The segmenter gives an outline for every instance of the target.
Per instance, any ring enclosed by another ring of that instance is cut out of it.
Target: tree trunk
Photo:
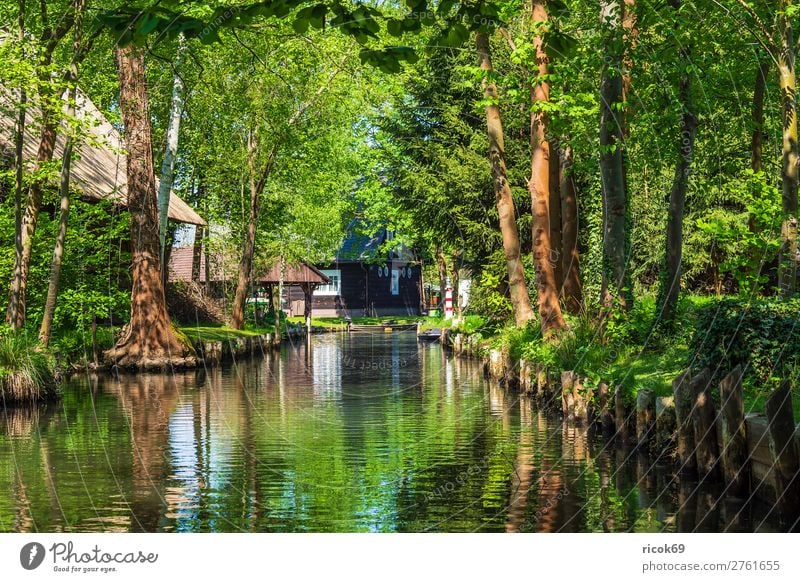
[[[632,307],[633,297],[627,265],[629,252],[628,217],[628,207],[624,157],[624,117],[622,109],[624,102],[622,68],[623,42],[619,0],[601,0],[601,25],[604,29],[606,39],[605,46],[606,53],[602,70],[600,93],[600,169],[603,200],[603,243],[604,257],[603,264],[602,303],[608,309],[616,303],[626,311]]]
[[[559,212],[555,213],[551,206],[551,191],[555,191],[555,185],[550,186],[551,165],[556,164],[555,153],[551,152],[547,132],[547,117],[544,108],[549,100],[548,60],[544,47],[543,35],[539,35],[534,41],[536,51],[537,73],[538,79],[531,90],[532,107],[531,118],[531,177],[528,185],[532,202],[533,214],[532,233],[534,261],[538,294],[538,305],[543,334],[548,334],[565,326],[559,303],[559,290],[557,286],[555,265],[551,234],[555,225],[551,221],[551,216],[558,219],[560,232],[560,201],[558,205]],[[541,26],[546,26],[548,16],[544,0],[533,0],[532,19]]]
[[[14,196],[15,218],[15,264],[21,264],[23,248],[22,237],[22,200],[24,169],[24,139],[26,127],[26,116],[27,92],[22,87],[19,97],[19,108],[17,124],[15,130],[15,192]],[[16,327],[17,321],[16,306],[18,302],[19,292],[14,287],[14,279],[11,286],[7,317],[7,322]],[[18,18],[19,34],[18,39],[21,45],[25,39],[25,0],[19,0],[19,13]]]
[[[304,294],[304,319],[307,332],[310,336],[312,330],[313,296],[313,292],[316,285],[309,283],[302,283],[301,288]]]
[[[161,167],[158,197],[160,246],[161,253],[160,257],[162,267],[165,271],[168,267],[165,250],[166,246],[170,197],[174,181],[174,172],[179,140],[180,126],[184,103],[184,91],[183,80],[178,72],[184,47],[181,36],[175,62],[175,69],[168,127],[166,147]]]
[[[20,231],[20,253],[15,259],[10,290],[10,295],[6,319],[13,329],[20,329],[24,326],[26,318],[26,292],[28,275],[33,245],[33,241],[41,205],[44,185],[42,179],[33,182],[29,188]],[[56,126],[52,119],[52,115],[45,113],[42,134],[38,151],[35,172],[41,171],[42,167],[52,160],[56,139]]]
[[[679,92],[680,105],[683,111],[681,119],[678,143],[678,154],[672,186],[670,191],[666,238],[665,267],[658,304],[660,308],[656,310],[657,324],[671,326],[675,317],[680,291],[683,235],[683,224],[684,210],[698,121],[694,111],[694,105],[691,93],[691,72],[685,72],[681,78]],[[691,66],[690,48],[681,48],[681,60],[684,70]],[[671,4],[676,11],[680,8],[680,0],[672,0]]]
[[[762,151],[764,124],[764,100],[766,85],[766,81],[770,66],[770,60],[767,58],[762,58],[759,63],[758,69],[756,75],[751,115],[753,126],[751,141],[751,167],[754,172],[759,172],[763,170],[762,157]]]
[[[515,209],[506,169],[503,130],[499,107],[497,103],[498,93],[496,85],[491,81],[490,76],[493,70],[487,33],[478,31],[475,36],[480,68],[485,72],[483,83],[485,98],[491,101],[485,108],[489,143],[489,159],[491,163],[495,194],[506,262],[510,297],[514,312],[516,324],[522,326],[534,317],[526,284],[524,269],[521,259],[519,234],[515,214]]]
[[[782,237],[779,270],[779,287],[783,296],[788,297],[795,294],[798,262],[797,234],[798,186],[798,139],[794,42],[791,20],[786,15],[786,10],[793,4],[793,0],[781,0],[779,8],[778,24],[781,37],[781,46],[779,52],[779,66],[783,124],[782,169],[782,200],[783,220],[781,233]]]
[[[560,173],[560,202],[562,210],[562,271],[564,275],[564,282],[562,288],[562,293],[567,311],[573,314],[579,314],[582,308],[582,286],[579,268],[578,234],[579,230],[579,217],[576,190],[572,167],[572,150],[567,146],[559,150],[561,168]]]
[[[442,316],[444,314],[446,289],[447,285],[447,271],[446,262],[443,250],[441,246],[437,244],[435,251],[436,259],[440,290],[440,303],[439,308]]]
[[[247,296],[249,289],[255,245],[256,225],[260,211],[260,197],[255,187],[255,182],[251,180],[250,188],[251,192],[249,217],[243,250],[239,265],[237,283],[232,311],[231,326],[235,329],[244,329],[244,315]]]
[[[114,347],[105,353],[106,360],[119,366],[140,369],[156,369],[171,366],[194,366],[196,362],[194,351],[187,341],[179,337],[173,328],[167,311],[159,261],[160,254],[158,213],[145,68],[142,48],[117,46],[116,57],[120,88],[120,106],[124,127],[125,144],[127,152],[128,209],[130,218],[132,269],[131,319]]]
[[[204,255],[203,250],[205,233],[206,227],[195,225],[195,238],[193,248],[192,267],[191,280],[195,283],[201,283],[201,272],[202,260]],[[208,279],[208,274],[206,271],[206,279]]]
[[[563,289],[564,280],[563,261],[563,216],[561,202],[560,184],[561,180],[560,147],[555,147],[560,140],[556,138],[551,145],[549,159],[549,206],[550,258],[554,271],[555,287],[559,298]]]
[[[256,182],[256,158],[258,150],[258,139],[252,131],[248,139],[249,188],[250,194],[249,215],[242,254],[239,265],[237,283],[232,311],[231,326],[235,329],[244,329],[244,315],[249,288],[255,249],[255,242],[257,226],[260,214],[262,192],[271,172],[277,152],[277,145],[273,146],[265,169],[260,179]]]
[[[70,183],[71,161],[73,153],[73,138],[70,134],[66,140],[63,151],[59,190],[60,194],[60,210],[58,230],[51,263],[49,284],[39,336],[39,340],[45,348],[49,345],[60,280],[62,261],[68,225],[70,206]],[[74,116],[74,102],[76,98],[76,91],[74,87],[69,91],[67,115],[70,117]]]
[[[460,320],[461,314],[461,303],[459,295],[460,280],[459,271],[459,255],[458,251],[454,251],[452,257],[452,270],[451,268],[452,278],[451,285],[453,290],[452,294],[453,312],[455,318]]]
[[[56,29],[51,28],[46,14],[40,14],[44,27],[41,41],[45,44],[45,48],[36,65],[38,94],[42,104],[42,130],[34,174],[39,173],[52,159],[54,151],[59,120],[54,111],[54,101],[60,103],[60,95],[51,76],[52,57],[60,41],[73,25],[75,6],[70,5],[60,19]],[[34,238],[46,177],[40,173],[30,186],[28,192],[25,211],[20,224],[9,296],[6,320],[13,329],[19,329],[24,326],[26,319],[26,289]],[[20,4],[20,17],[24,19],[24,4]],[[76,54],[72,59],[75,65],[82,57]],[[18,173],[22,167],[18,164]]]
[[[550,179],[548,185],[550,192],[550,261],[553,265],[553,275],[556,281],[556,291],[560,298],[564,285],[564,258],[562,254],[564,250],[564,217],[561,205],[561,148],[554,145],[560,141],[557,137],[550,149],[550,156],[548,161],[550,166]]]

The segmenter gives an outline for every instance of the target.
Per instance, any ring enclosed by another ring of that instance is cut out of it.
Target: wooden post
[[[601,381],[598,387],[599,411],[599,421],[604,431],[609,431],[613,428],[614,422],[613,416],[611,412],[611,402],[609,384]]]
[[[696,463],[694,433],[692,421],[692,412],[693,400],[691,390],[691,377],[689,369],[673,380],[672,387],[674,396],[677,432],[677,454],[681,464],[680,471],[690,473],[696,471]]]
[[[576,376],[573,387],[573,391],[575,407],[574,413],[577,422],[589,425],[590,421],[590,404],[592,401],[593,389],[587,386],[588,378],[579,376]]]
[[[310,335],[312,331],[312,321],[313,299],[313,292],[318,285],[311,283],[302,283],[301,286],[304,296],[304,318],[307,335]]]
[[[617,386],[615,389],[615,416],[616,436],[621,440],[623,444],[627,444],[629,440],[629,434],[625,408],[623,399],[621,386]]]
[[[698,472],[701,478],[707,477],[712,480],[719,479],[720,475],[719,462],[719,451],[715,421],[716,414],[711,393],[711,375],[707,367],[697,376],[693,378],[690,385],[694,400],[694,406],[692,417]]]
[[[637,393],[636,404],[636,429],[637,445],[642,446],[648,445],[653,436],[655,424],[655,391],[648,389],[642,389]]]
[[[768,424],[769,445],[774,464],[773,470],[775,478],[776,492],[780,517],[783,522],[796,526],[796,521],[800,513],[800,463],[795,435],[795,424],[793,416],[791,385],[786,379],[768,398],[765,405]]]
[[[743,497],[749,493],[749,466],[746,430],[743,401],[742,384],[743,373],[741,367],[737,365],[732,372],[720,382],[722,443],[722,458],[724,474],[728,492],[734,496]]]
[[[571,421],[575,421],[575,408],[574,385],[576,381],[576,374],[572,371],[564,371],[561,375],[562,401],[562,410],[565,420]]]

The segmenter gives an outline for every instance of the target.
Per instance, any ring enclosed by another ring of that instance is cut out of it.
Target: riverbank
[[[530,396],[540,409],[561,414],[566,425],[591,427],[600,430],[622,447],[631,447],[654,463],[671,463],[677,478],[718,484],[735,497],[756,498],[775,504],[790,527],[800,516],[800,435],[796,432],[797,416],[791,395],[796,385],[788,377],[765,395],[745,391],[745,368],[740,363],[728,372],[721,363],[696,370],[691,367],[690,344],[697,344],[695,338],[654,355],[642,351],[636,356],[607,350],[607,346],[596,346],[594,355],[590,343],[556,345],[547,350],[529,330],[517,330],[486,337],[479,330],[468,333],[456,326],[442,338],[457,356],[476,358],[482,363],[485,376],[502,388]],[[598,353],[607,353],[602,373],[587,374],[587,362],[596,362]],[[750,345],[749,360],[757,359],[759,347]],[[586,360],[566,357],[570,349]],[[622,376],[607,372],[627,366]],[[729,338],[726,348],[735,350],[735,341]],[[692,314],[703,318],[702,308]],[[571,368],[563,364],[579,363]]]

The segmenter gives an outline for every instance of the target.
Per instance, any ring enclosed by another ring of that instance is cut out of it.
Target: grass
[[[422,330],[437,327],[442,327],[446,325],[443,319],[430,317],[418,316],[384,316],[382,317],[356,317],[352,318],[352,325],[373,325],[377,326],[389,321],[401,325],[422,322]],[[347,323],[346,319],[337,317],[325,318],[320,318],[316,317],[312,319],[312,327],[342,330],[346,329]],[[287,318],[290,323],[304,324],[305,319],[301,316]]]
[[[275,331],[271,328],[253,328],[241,330],[234,329],[223,325],[215,325],[207,324],[200,326],[183,326],[179,328],[181,332],[194,342],[199,341],[211,342],[212,341],[224,341],[244,337],[251,337]]]
[[[54,360],[51,356],[41,351],[21,333],[10,332],[0,336],[0,395],[4,403],[16,403],[49,399],[57,396],[57,385]]]

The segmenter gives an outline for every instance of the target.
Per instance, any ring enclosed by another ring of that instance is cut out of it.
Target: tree
[[[686,45],[683,37],[679,36],[681,0],[671,0],[670,4],[675,13],[675,33],[679,56],[678,67],[682,72],[679,84],[678,101],[682,110],[677,150],[678,154],[672,186],[670,190],[666,237],[665,271],[662,282],[656,315],[659,320],[659,325],[668,326],[673,323],[676,313],[681,283],[681,267],[683,247],[683,232],[684,210],[692,162],[695,138],[699,122],[695,110],[692,94],[692,80],[693,68],[691,58],[691,47]]]
[[[73,26],[75,15],[75,4],[70,4],[54,26],[51,22],[44,2],[40,11],[43,27],[43,31],[39,43],[41,52],[38,56],[37,73],[37,91],[42,110],[42,131],[36,159],[36,166],[33,172],[35,177],[28,189],[25,210],[21,218],[14,269],[11,285],[6,320],[15,330],[24,327],[26,316],[26,294],[33,243],[47,177],[45,170],[53,156],[60,119],[58,112],[61,102],[60,85],[51,76],[51,67],[54,54],[60,42]],[[24,5],[20,5],[20,18],[24,18]],[[20,125],[19,130],[25,129]]]
[[[476,34],[476,44],[479,60],[479,65],[484,74],[483,81],[487,130],[489,141],[489,159],[491,163],[494,188],[507,268],[509,290],[516,323],[520,327],[534,318],[527,289],[524,270],[521,260],[520,244],[513,200],[507,176],[503,128],[499,108],[497,104],[498,96],[497,86],[492,80],[493,71],[488,34],[479,30]]]
[[[628,263],[629,249],[628,226],[628,203],[624,152],[623,87],[622,76],[623,36],[621,0],[601,0],[600,26],[604,36],[605,52],[601,74],[600,99],[600,169],[603,198],[603,239],[604,259],[602,303],[608,310],[616,302],[625,310],[632,308],[632,293]]]
[[[779,286],[784,298],[794,294],[797,286],[798,264],[798,243],[797,239],[798,225],[798,166],[800,162],[798,155],[798,134],[794,36],[789,10],[793,8],[793,0],[780,0],[776,22],[779,36],[778,59],[783,128],[782,137],[782,207],[784,215],[782,227],[782,242],[779,269]]]
[[[534,41],[537,77],[531,91],[532,108],[531,113],[531,178],[529,183],[533,212],[533,250],[538,296],[539,313],[543,332],[546,335],[565,326],[559,303],[559,295],[554,258],[554,249],[551,243],[551,232],[555,229],[561,230],[561,220],[560,203],[557,213],[551,213],[551,191],[558,193],[557,181],[558,171],[555,172],[555,184],[551,184],[551,166],[558,167],[557,152],[552,152],[549,141],[546,107],[550,97],[549,75],[548,66],[549,59],[544,46],[544,39],[549,19],[545,0],[532,0],[532,20],[536,37]],[[555,217],[559,224],[551,223],[551,217]],[[560,255],[560,244],[555,254]],[[560,200],[560,195],[555,199]]]
[[[131,45],[116,47],[116,57],[120,88],[120,107],[123,119],[125,143],[128,154],[127,175],[127,204],[131,219],[130,226],[132,257],[131,318],[115,346],[104,355],[106,359],[117,366],[139,369],[156,369],[172,366],[195,365],[195,354],[187,339],[177,334],[167,312],[164,288],[161,277],[158,210],[148,104],[148,96],[143,49]]]

